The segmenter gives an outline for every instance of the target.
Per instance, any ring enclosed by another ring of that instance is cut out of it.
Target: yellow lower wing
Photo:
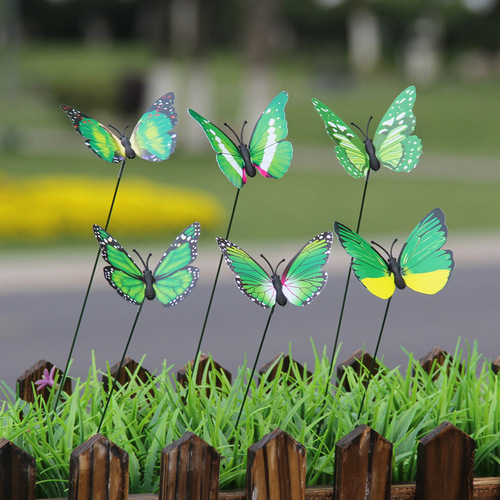
[[[359,281],[373,294],[382,299],[387,299],[393,295],[395,289],[394,274],[389,274],[383,277],[371,278],[365,278]]]
[[[408,274],[404,275],[404,279],[408,287],[418,292],[426,294],[434,294],[441,290],[446,284],[450,275],[451,269],[442,269],[440,270],[418,274]]]

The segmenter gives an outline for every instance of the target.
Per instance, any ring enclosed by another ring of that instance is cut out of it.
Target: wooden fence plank
[[[162,453],[160,471],[159,500],[218,500],[220,462],[220,455],[213,447],[191,432],[186,432],[182,437],[163,449]]]
[[[36,462],[34,458],[11,442],[3,438],[0,441],[0,500],[34,500],[36,489]]]
[[[207,380],[203,378],[206,369],[207,377],[210,371],[215,371],[227,378],[230,385],[231,383],[233,375],[210,357],[200,352],[198,359],[198,367],[196,375],[196,384],[199,385],[207,384]],[[187,387],[188,381],[188,373],[192,371],[194,364],[194,359],[177,372],[177,380],[183,387]],[[217,388],[222,388],[222,381],[217,377],[216,384]]]
[[[280,353],[269,362],[262,366],[259,372],[260,379],[268,371],[267,378],[268,381],[274,380],[278,375],[278,370],[281,362],[281,374],[288,374],[288,383],[293,384],[297,379],[297,373],[302,381],[304,379],[308,380],[312,379],[313,374],[302,365],[289,356],[288,354]]]
[[[285,432],[277,428],[258,442],[249,447],[247,457],[247,499],[270,500],[305,500],[306,459],[306,451],[304,447]]]
[[[48,361],[43,359],[40,360],[27,370],[17,380],[17,389],[20,398],[31,403],[35,401],[35,393],[41,394],[44,399],[47,400],[50,394],[51,387],[45,387],[38,391],[33,392],[33,384],[38,380],[42,379],[45,368],[50,372],[54,365]],[[67,378],[66,377],[63,391],[70,395],[72,391],[72,386],[71,379]],[[55,375],[58,375],[60,380],[62,376],[62,372],[56,367],[55,371]]]
[[[391,492],[392,456],[392,444],[365,424],[359,426],[346,436],[337,442],[335,448],[335,478],[334,491],[336,500],[389,500]]]
[[[350,357],[343,361],[337,368],[337,377],[339,381],[342,380],[347,367],[351,367],[358,375],[365,373],[365,377],[363,383],[366,387],[368,379],[368,374],[374,361],[374,365],[372,374],[375,375],[384,367],[375,360],[373,358],[370,354],[360,349],[353,353]],[[344,388],[349,391],[351,390],[349,384],[347,377],[345,377],[343,384]]]
[[[106,438],[100,434],[96,434],[75,449],[71,455],[69,476],[69,487],[68,500],[127,500],[128,496],[129,474],[129,467],[128,454]]]
[[[127,356],[124,360],[123,364],[118,375],[117,382],[122,386],[130,382],[132,376],[137,370],[137,379],[145,383],[152,377],[151,373],[142,366],[139,367],[139,363]],[[102,375],[102,381],[103,387],[106,392],[110,389],[117,375],[120,362],[118,362],[110,368],[111,384],[106,373]]]
[[[421,440],[418,447],[417,464],[416,499],[421,500],[471,500],[473,496],[474,451],[475,447],[474,440],[449,422],[444,422],[432,431]]]

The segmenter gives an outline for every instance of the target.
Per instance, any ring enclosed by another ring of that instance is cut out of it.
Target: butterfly
[[[111,286],[125,299],[134,304],[142,304],[145,298],[152,301],[155,297],[165,306],[174,306],[184,299],[197,283],[199,276],[199,268],[190,266],[197,256],[197,243],[200,233],[200,224],[195,222],[179,234],[161,258],[154,271],[150,270],[148,266],[151,254],[149,254],[145,262],[138,252],[134,249],[145,269],[141,271],[134,261],[121,245],[108,233],[97,225],[93,226],[94,234],[99,243],[102,256],[110,265],[104,268],[104,276]]]
[[[281,306],[285,306],[289,302],[297,306],[305,306],[312,302],[319,294],[325,285],[329,274],[321,269],[329,259],[333,238],[333,233],[328,231],[320,234],[311,239],[291,260],[286,267],[281,278],[277,273],[278,266],[286,260],[284,258],[274,269],[266,258],[261,255],[271,269],[271,276],[249,255],[242,249],[228,240],[218,237],[217,242],[224,256],[228,267],[236,274],[235,281],[240,291],[261,307],[266,309],[272,307],[277,303]]]
[[[363,135],[363,141],[358,137],[349,126],[342,121],[338,116],[325,105],[317,99],[311,99],[314,107],[323,120],[328,134],[337,145],[335,151],[337,158],[348,174],[356,178],[365,176],[370,168],[376,172],[381,165],[397,172],[403,171],[408,172],[416,166],[422,151],[421,141],[416,135],[411,135],[415,127],[416,120],[412,110],[416,97],[416,90],[414,86],[410,86],[398,95],[383,117],[375,133],[373,141],[369,138],[369,127],[372,117],[369,119],[366,132],[362,131],[358,126],[352,123]]]
[[[225,124],[236,138],[237,143],[233,142],[222,130],[193,110],[188,108],[189,114],[200,124],[212,147],[217,153],[216,158],[220,168],[226,176],[237,188],[241,188],[247,181],[247,177],[254,177],[258,170],[263,177],[280,179],[287,171],[290,165],[293,153],[291,142],[285,141],[288,131],[284,108],[288,100],[288,93],[283,91],[274,98],[258,120],[253,131],[248,145],[244,143],[243,132],[247,121],[244,122],[239,136],[229,125]]]
[[[142,116],[136,125],[129,139],[125,134],[126,127],[121,132],[111,125],[107,127],[75,108],[61,104],[61,108],[71,120],[76,131],[84,137],[86,145],[97,155],[108,162],[118,163],[123,161],[127,158],[132,159],[138,156],[146,160],[156,162],[168,159],[175,149],[177,136],[172,130],[178,121],[174,106],[174,94],[170,92],[157,99],[153,104]],[[118,135],[113,134],[112,128]]]
[[[352,268],[356,276],[365,287],[373,294],[382,299],[387,299],[392,296],[396,288],[403,289],[407,286],[418,292],[426,294],[435,294],[445,286],[454,267],[453,253],[449,250],[441,250],[447,239],[447,230],[444,213],[441,209],[437,208],[432,211],[416,226],[407,239],[397,260],[391,255],[395,240],[392,245],[389,253],[375,242],[371,242],[382,249],[387,255],[387,260],[372,246],[368,242],[351,230],[338,222],[334,222],[334,230],[346,252],[353,258]]]

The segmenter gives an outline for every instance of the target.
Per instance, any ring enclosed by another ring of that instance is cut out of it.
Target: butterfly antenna
[[[224,124],[232,133],[233,133],[236,138],[239,144],[240,143],[241,145],[241,140],[240,138],[234,130],[233,128],[229,126],[225,121]]]
[[[246,119],[243,123],[241,130],[240,139],[240,143],[243,143],[243,132],[245,127],[247,123]]]
[[[123,129],[123,131],[121,133],[121,137],[124,137],[125,135],[125,131],[129,126],[130,125],[126,125]]]
[[[124,134],[117,129],[117,128],[110,124],[108,124],[109,127],[113,129],[113,130],[117,132],[117,133],[121,138],[123,135]]]
[[[368,138],[369,136],[369,128],[372,118],[373,120],[373,115],[372,117],[371,115],[368,121],[366,131],[365,138]]]
[[[282,259],[274,269],[266,257],[262,254],[259,255],[266,261],[269,266],[271,270],[272,275],[276,275],[277,274],[277,270],[280,264],[284,262],[285,260],[286,259]]]
[[[390,257],[393,257],[392,251],[394,246],[397,241],[397,237],[393,242],[390,249]]]
[[[383,250],[388,257],[389,258],[393,257],[392,256],[392,248],[396,240],[394,241],[392,246],[391,247],[391,254],[383,247],[379,244],[372,240],[371,243],[376,246]]]
[[[138,256],[142,263],[145,269],[149,269],[148,265],[149,263],[150,258],[152,254],[152,253],[149,254],[145,262],[142,257],[136,249],[133,249],[133,252]]]
[[[365,140],[368,140],[369,138],[368,131],[369,133],[369,126],[373,116],[370,116],[369,120],[367,125],[366,132],[361,129],[358,125],[353,122],[350,123],[359,130],[363,136]]]

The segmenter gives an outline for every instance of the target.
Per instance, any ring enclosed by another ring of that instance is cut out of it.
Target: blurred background
[[[176,97],[178,145],[170,160],[155,164],[136,159],[127,163],[109,231],[127,248],[153,249],[160,255],[179,231],[196,219],[203,223],[199,252],[209,277],[215,270],[218,257],[213,237],[225,234],[235,189],[218,169],[214,154],[198,124],[185,112],[189,106],[219,125],[226,121],[237,130],[248,119],[247,135],[271,99],[283,89],[290,93],[286,111],[294,157],[288,174],[278,181],[255,177],[242,190],[230,239],[251,251],[289,258],[313,235],[331,229],[334,219],[354,228],[364,182],[347,176],[334,155],[334,147],[310,101],[317,97],[345,120],[364,126],[373,114],[372,132],[395,97],[410,84],[417,86],[416,133],[422,140],[423,154],[415,171],[397,174],[383,169],[371,178],[361,233],[388,246],[396,236],[403,241],[418,221],[437,205],[445,211],[450,234],[448,246],[463,256],[464,267],[474,266],[462,283],[477,279],[477,291],[468,293],[487,311],[474,321],[467,304],[450,301],[450,314],[460,310],[472,320],[463,331],[439,326],[450,333],[451,350],[458,336],[492,339],[498,332],[492,299],[499,296],[495,280],[489,289],[478,270],[498,272],[500,249],[498,136],[500,132],[500,2],[496,0],[223,0],[3,0],[0,6],[0,285],[2,291],[0,338],[3,370],[0,379],[18,367],[26,368],[42,355],[59,365],[63,365],[96,249],[90,226],[104,223],[119,169],[92,154],[59,107],[63,103],[77,108],[105,124],[133,127],[143,112],[161,95],[172,90]],[[33,326],[60,318],[60,324],[43,327],[35,345],[26,317],[34,307]],[[187,303],[180,305],[187,317],[201,326],[205,297],[200,294],[200,313]],[[101,284],[101,294],[131,314],[135,311]],[[82,369],[89,366],[89,349],[99,349],[100,338],[81,348]],[[194,356],[195,341],[171,361],[181,364]],[[230,303],[220,314],[231,324],[240,319]],[[256,315],[259,311],[241,296],[230,299]],[[234,343],[239,359],[254,347]],[[89,312],[96,322],[93,333],[106,315]],[[343,271],[335,284],[335,295],[344,286]],[[152,349],[145,344],[137,347],[136,358]],[[305,321],[303,339],[315,335]],[[169,313],[156,304],[155,309],[168,322]],[[101,347],[102,359],[119,360]],[[224,268],[223,279],[230,288],[232,279]],[[316,338],[318,350],[331,341]],[[213,338],[223,339],[222,322]],[[48,330],[60,340],[47,341]],[[282,351],[292,336],[284,334]],[[75,303],[62,305],[71,293]],[[426,341],[422,355],[434,347]],[[35,306],[51,298],[40,311]],[[57,343],[62,353],[50,352]],[[122,329],[110,321],[109,329]]]

